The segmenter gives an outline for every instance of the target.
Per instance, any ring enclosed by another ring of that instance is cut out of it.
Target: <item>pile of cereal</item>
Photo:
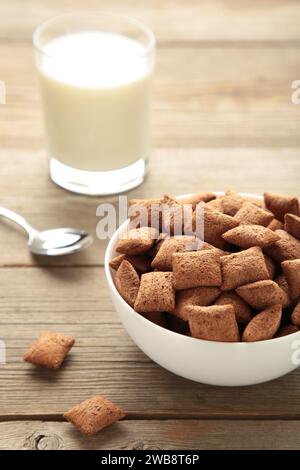
[[[200,339],[227,342],[249,342],[265,340],[297,332],[300,327],[300,216],[299,202],[297,198],[268,193],[264,193],[264,203],[246,199],[229,189],[224,195],[217,197],[212,193],[199,193],[184,199],[178,199],[167,196],[154,200],[134,200],[130,202],[131,227],[118,242],[116,250],[118,254],[109,264],[116,271],[115,284],[121,296],[135,311],[164,328]],[[181,213],[187,204],[192,208],[190,220],[183,218],[185,226],[180,235],[174,233],[175,215]],[[187,235],[186,225],[194,228],[200,206],[204,228],[204,240],[200,240],[192,231]],[[171,208],[168,217],[169,234],[165,234],[160,208],[167,205]],[[135,224],[141,208],[147,211],[146,223]],[[158,226],[152,223],[154,216]]]

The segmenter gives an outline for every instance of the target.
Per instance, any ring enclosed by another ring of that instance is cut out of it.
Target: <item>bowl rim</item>
[[[292,338],[300,337],[300,331],[287,335],[275,338],[253,342],[224,342],[207,340],[195,338],[172,331],[158,325],[144,317],[133,309],[123,298],[119,293],[115,285],[112,273],[113,273],[113,269],[109,265],[109,263],[113,257],[114,253],[114,248],[120,233],[125,229],[129,222],[127,218],[116,230],[110,239],[105,251],[104,262],[104,267],[106,279],[112,292],[121,302],[124,306],[127,314],[136,316],[140,322],[145,323],[145,325],[157,328],[163,330],[164,334],[177,337],[180,336],[182,340],[190,341],[198,343],[214,345],[221,345],[230,348],[252,348],[260,344],[272,344],[276,341],[277,343],[286,341]],[[263,201],[263,196],[250,193],[238,192],[240,196],[256,200]],[[177,199],[181,199],[192,196],[197,193],[188,193],[174,197]],[[221,196],[226,193],[223,191],[211,191],[217,196]]]

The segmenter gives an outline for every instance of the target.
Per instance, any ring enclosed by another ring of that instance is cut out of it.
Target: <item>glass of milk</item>
[[[111,14],[81,12],[64,15],[48,20],[37,28],[33,36],[44,111],[51,177],[57,185],[74,192],[92,195],[114,194],[131,189],[142,183],[145,175],[149,153],[149,122],[151,79],[154,63],[155,37],[150,29],[132,18]]]

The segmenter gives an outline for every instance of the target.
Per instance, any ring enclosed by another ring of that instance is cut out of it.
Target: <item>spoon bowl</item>
[[[65,228],[59,228],[42,231],[39,231],[34,228],[20,215],[10,210],[0,206],[0,215],[14,222],[23,228],[27,233],[29,237],[28,242],[28,246],[31,252],[38,255],[57,256],[71,254],[87,247],[93,242],[92,236],[82,230],[67,227]]]
[[[89,246],[93,240],[91,236],[85,232],[81,230],[70,228],[57,228],[38,232],[28,239],[28,244],[29,248],[32,253],[40,255],[56,256],[70,254],[83,249]]]

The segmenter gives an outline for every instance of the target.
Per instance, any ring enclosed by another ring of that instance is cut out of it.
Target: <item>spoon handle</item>
[[[2,216],[14,222],[20,226],[26,231],[29,236],[29,238],[33,237],[36,233],[36,231],[23,217],[16,213],[12,211],[1,206],[0,207],[0,216]]]

